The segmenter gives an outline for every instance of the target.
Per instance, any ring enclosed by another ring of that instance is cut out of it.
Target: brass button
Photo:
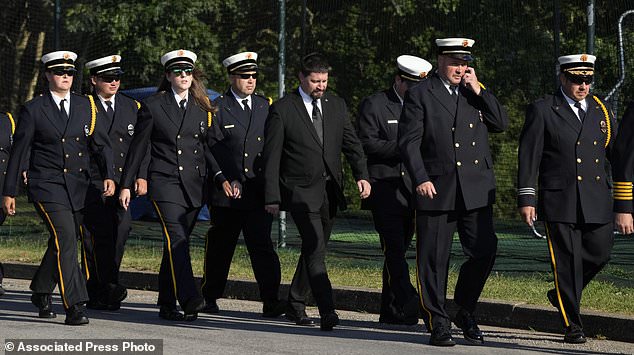
[[[247,157],[248,157],[248,153],[244,153],[244,156]]]
[[[456,148],[460,146],[460,144],[459,143],[455,143],[455,146]]]
[[[121,167],[117,169],[119,170],[117,171],[122,172],[122,168]]]
[[[403,171],[401,171],[401,175],[404,176],[405,174],[405,172]]]
[[[582,179],[582,176],[577,176],[577,180],[580,181],[582,181],[583,177]]]
[[[455,127],[452,127],[451,131],[452,130],[453,133],[455,131]]]
[[[78,137],[77,136],[75,140],[78,142],[80,141],[80,138]]]
[[[262,139],[262,138],[258,136],[257,139],[259,141],[263,140]]]
[[[119,154],[121,155],[119,156],[124,157],[125,154],[123,152]]]
[[[65,154],[65,158],[69,158],[69,154]]]
[[[178,134],[176,138],[179,139],[181,138],[180,133],[179,136]]]
[[[261,153],[257,153],[257,156],[260,157],[261,155]]]
[[[593,145],[597,145],[597,141],[593,141]]]
[[[476,144],[475,140],[473,143],[472,141],[472,146],[475,146]]]
[[[179,166],[178,170],[179,169],[181,171],[184,169],[183,166]]]
[[[194,138],[198,138],[199,135],[198,134],[194,134]]]
[[[65,143],[65,138],[62,138],[61,141],[63,143]]]
[[[195,169],[199,169],[199,166],[196,166]]]
[[[78,154],[79,157],[83,156],[83,154],[84,153],[80,152]]]
[[[82,172],[84,170],[81,168],[79,168],[79,172]]]
[[[177,152],[180,156],[182,154],[182,150],[179,149]]]
[[[595,159],[595,163],[599,163],[601,161],[599,159]]]
[[[469,125],[470,128],[473,128],[474,125],[471,123]]]
[[[123,142],[123,138],[121,136],[119,139],[120,142]]]
[[[579,158],[577,158],[576,161],[577,163],[581,163],[581,159]]]
[[[579,145],[582,143],[579,141],[578,140],[576,144]]]
[[[474,162],[475,165],[476,163],[476,165],[480,162],[476,159]]]
[[[599,181],[600,180],[600,176],[596,176],[596,180]]]
[[[194,154],[197,154],[198,152],[198,151],[196,148],[194,151]]]
[[[244,168],[244,171],[247,172],[250,170],[248,168]]]
[[[460,161],[459,160],[456,164],[457,166],[461,166],[462,165]]]
[[[67,173],[68,170],[65,168],[63,170],[64,173]]]

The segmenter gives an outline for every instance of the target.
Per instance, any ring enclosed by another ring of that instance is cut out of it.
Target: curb
[[[496,300],[481,299],[478,304],[477,318],[481,324],[500,327],[524,329],[556,333],[563,333],[558,312],[553,309],[539,306]],[[617,341],[634,342],[634,317],[630,316],[589,311],[585,311],[581,314],[584,321],[584,331],[587,336],[594,337],[598,336]],[[381,294],[380,290],[344,287],[333,288],[333,294],[337,309],[370,313],[378,313]],[[227,281],[224,297],[246,300],[259,301],[259,290],[255,281],[247,280],[233,279]],[[129,288],[158,291],[158,273],[122,271],[120,275],[121,283]],[[38,266],[33,264],[3,263],[6,278],[28,279],[32,278]],[[448,306],[450,314],[456,313],[457,308],[452,299],[448,299]],[[281,284],[280,294],[288,294],[289,284]],[[201,278],[196,278],[199,283]]]

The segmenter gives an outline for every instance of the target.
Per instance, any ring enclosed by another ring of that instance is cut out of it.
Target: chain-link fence
[[[19,105],[42,91],[40,55],[56,48],[76,51],[80,68],[86,61],[112,54],[122,54],[125,75],[121,86],[125,89],[157,85],[162,75],[159,58],[166,51],[179,48],[191,49],[199,55],[199,67],[206,71],[208,87],[220,92],[227,90],[226,75],[221,64],[222,59],[241,50],[258,51],[261,73],[258,82],[258,92],[277,99],[280,58],[284,59],[286,92],[297,86],[297,63],[303,54],[317,50],[327,55],[333,68],[328,88],[347,101],[352,119],[362,98],[389,86],[395,70],[395,58],[402,54],[418,55],[435,64],[434,38],[460,36],[475,38],[474,55],[478,77],[501,101],[510,115],[511,124],[508,130],[491,138],[498,189],[495,209],[497,230],[500,240],[497,270],[509,273],[549,270],[545,241],[532,238],[530,230],[518,221],[516,209],[517,144],[526,105],[544,94],[553,92],[556,86],[555,66],[557,55],[585,52],[587,41],[587,0],[558,1],[446,0],[289,1],[285,3],[284,32],[285,53],[280,57],[280,0],[215,0],[147,1],[84,0],[56,1],[26,1],[6,0],[0,16],[0,78],[0,109],[17,112]],[[633,0],[597,0],[594,9],[594,54],[598,57],[593,92],[603,98],[620,79],[617,21],[623,13],[634,8]],[[358,210],[358,199],[349,182],[347,192],[351,207],[338,220],[331,248],[351,257],[368,258],[381,257],[378,241],[369,213]],[[631,287],[634,274],[634,238],[618,236],[611,267],[619,269],[609,277]],[[626,103],[634,99],[634,81],[627,74],[625,80],[610,102],[621,115]],[[623,43],[626,71],[633,69],[628,56],[634,55],[634,19],[633,15],[623,21]],[[84,69],[75,80],[74,91],[87,91],[87,73]],[[289,220],[288,243],[292,246],[298,244],[296,231]],[[459,244],[455,242],[455,255],[460,256]],[[56,14],[60,15],[56,39]],[[145,230],[134,230],[135,235],[143,235]]]

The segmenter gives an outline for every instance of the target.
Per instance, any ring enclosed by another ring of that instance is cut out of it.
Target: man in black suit
[[[3,189],[3,206],[5,213],[11,216],[16,214],[15,198],[24,170],[24,162],[28,160],[28,195],[48,229],[50,233],[47,249],[30,285],[33,294],[30,301],[39,309],[39,318],[53,318],[51,294],[57,284],[66,314],[65,325],[83,325],[89,322],[84,309],[84,302],[88,300],[85,281],[77,262],[77,248],[78,232],[82,223],[88,187],[90,183],[90,153],[97,159],[104,196],[111,196],[114,192],[112,153],[106,131],[100,116],[96,114],[96,106],[92,98],[73,94],[70,90],[76,70],[74,65],[77,54],[67,51],[56,51],[42,56],[47,84],[47,92],[27,102],[21,108]]]
[[[337,209],[346,207],[343,191],[342,151],[350,165],[362,199],[368,197],[370,193],[365,155],[349,119],[346,105],[343,100],[326,92],[330,67],[324,57],[318,54],[310,54],[303,59],[299,75],[300,87],[271,106],[265,129],[264,163],[265,171],[265,210],[276,215],[280,209],[289,211],[299,231],[302,242],[301,253],[289,294],[289,307],[286,317],[300,325],[313,325],[305,311],[305,298],[310,290],[319,308],[322,330],[331,330],[340,322],[335,310],[330,281],[328,277],[325,263],[326,245],[329,239]]]
[[[90,309],[115,310],[120,309],[120,303],[127,295],[127,289],[119,283],[119,272],[126,242],[131,228],[131,214],[118,203],[118,190],[114,196],[102,197],[100,191],[102,184],[94,158],[91,163],[91,185],[88,191],[84,228],[82,235],[86,264],[87,288],[90,299],[87,305]],[[120,55],[112,55],[87,62],[85,66],[90,72],[91,85],[94,89],[92,95],[106,127],[113,152],[115,181],[120,179],[129,145],[133,138],[140,103],[118,92],[123,72]],[[148,189],[146,179],[149,154],[147,154],[143,163],[139,169],[135,183],[135,195],[144,195]]]
[[[398,145],[416,190],[417,270],[424,322],[431,332],[430,345],[453,346],[450,318],[445,308],[448,266],[453,235],[457,228],[466,259],[461,267],[456,287],[454,301],[461,308],[453,320],[463,331],[466,340],[479,344],[483,343],[483,337],[473,315],[481,292],[495,260],[497,241],[493,226],[492,206],[495,198],[495,184],[492,159],[488,141],[489,132],[501,132],[508,126],[508,117],[494,95],[478,82],[474,68],[467,66],[472,59],[470,51],[474,41],[466,38],[436,39],[438,51],[438,70],[425,81],[409,90],[405,98],[399,128]]]
[[[433,67],[424,59],[408,55],[402,55],[397,58],[398,71],[394,78],[392,87],[368,97],[361,101],[357,123],[358,135],[368,159],[368,169],[372,186],[372,196],[362,201],[362,208],[371,210],[376,231],[378,232],[385,259],[383,270],[383,284],[379,322],[395,324],[417,324],[419,316],[419,304],[417,292],[410,280],[409,269],[405,255],[413,237],[415,211],[411,203],[411,181],[400,156],[397,145],[397,129],[405,93],[409,88],[423,80]]]
[[[582,343],[586,341],[580,317],[580,302],[583,289],[608,262],[614,240],[613,231],[613,204],[606,161],[610,160],[611,138],[615,133],[615,123],[608,110],[598,97],[589,95],[593,80],[595,57],[586,53],[558,57],[560,87],[554,94],[546,96],[529,105],[520,139],[518,163],[518,204],[521,217],[527,224],[532,225],[538,217],[545,222],[549,253],[554,276],[555,288],[548,292],[547,296],[552,305],[559,310],[565,330],[564,341],[568,343]],[[631,181],[620,180],[615,183],[615,198],[631,196]],[[536,186],[540,197],[536,202]]]
[[[226,58],[222,63],[227,69],[231,85],[227,92],[216,99],[218,111],[212,122],[208,139],[215,163],[210,167],[208,184],[211,224],[207,236],[202,292],[206,302],[203,312],[216,313],[220,311],[215,300],[223,296],[232,259],[240,232],[242,232],[263,303],[263,317],[276,317],[284,313],[286,304],[278,300],[281,277],[280,262],[271,239],[272,216],[264,210],[264,185],[262,159],[261,154],[264,144],[264,128],[269,109],[269,103],[266,98],[255,94],[258,75],[257,52],[242,52]]]

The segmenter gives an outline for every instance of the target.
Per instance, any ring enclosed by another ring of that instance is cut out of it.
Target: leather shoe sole
[[[206,302],[204,306],[200,312],[202,313],[215,314],[219,313],[220,311],[219,307],[215,301],[212,302]]]
[[[327,314],[321,318],[320,326],[320,330],[325,331],[332,331],[335,326],[340,324],[339,323],[339,318],[337,314],[335,313],[329,313]]]
[[[276,301],[276,302],[269,303],[265,303],[263,306],[263,311],[262,316],[266,318],[276,318],[280,316],[285,313],[286,309],[286,305],[285,302],[280,301]]]
[[[304,326],[314,326],[315,322],[310,318],[306,316],[297,316],[292,314],[286,313],[285,318],[293,322],[297,325]]]
[[[201,311],[205,308],[205,302],[203,298],[201,297],[196,297],[187,301],[185,305],[182,305],[182,309],[185,314],[192,314],[197,313]]]
[[[184,318],[183,314],[172,308],[167,308],[161,307],[159,313],[159,317],[166,320],[173,321],[180,321],[184,320]]]

